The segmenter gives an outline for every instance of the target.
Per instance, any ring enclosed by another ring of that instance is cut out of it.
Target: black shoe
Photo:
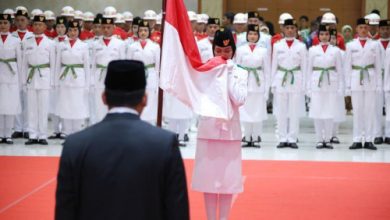
[[[29,132],[24,132],[23,135],[24,140],[25,139],[29,139]]]
[[[12,139],[10,138],[3,138],[2,142],[6,144],[12,145],[14,143]]]
[[[184,137],[184,142],[189,142],[189,138],[188,134],[185,134]]]
[[[329,149],[334,149],[331,143],[329,142],[325,142],[327,143],[323,143],[325,144],[324,148]]]
[[[390,137],[385,137],[384,143],[386,144],[390,144]]]
[[[326,145],[325,142],[318,142],[316,146],[317,149],[321,149],[325,148]]]
[[[58,139],[63,140],[66,138],[66,134],[62,133],[58,134],[58,137],[59,135]]]
[[[46,139],[39,139],[38,143],[41,145],[48,145],[48,143]]]
[[[330,141],[330,143],[336,144],[340,144],[340,142],[338,138],[336,137],[332,137]]]
[[[284,148],[289,147],[289,144],[286,142],[280,142],[277,146],[277,148]]]
[[[20,132],[16,131],[14,132],[13,133],[11,137],[14,139],[21,138],[23,138],[23,132]]]
[[[245,135],[242,139],[242,142],[247,143],[248,143],[252,142],[252,138],[249,139],[251,140],[247,140],[245,137]]]
[[[25,141],[25,145],[31,145],[38,144],[38,139],[28,139],[28,140],[26,143]]]
[[[376,148],[375,145],[371,142],[365,142],[364,144],[364,148],[367,149],[373,150],[377,150],[377,146]]]
[[[252,147],[257,148],[261,148],[260,144],[256,144],[254,143],[253,142]]]
[[[294,149],[298,149],[298,145],[295,143],[289,143],[288,146],[289,147]]]
[[[52,133],[54,134],[50,136],[47,138],[51,140],[54,139],[60,139],[60,137],[61,133]]]
[[[254,146],[254,142],[244,142],[246,143],[242,145],[243,148],[248,147],[253,147]]]
[[[361,149],[363,148],[363,144],[360,142],[354,142],[349,148],[350,150]]]
[[[262,142],[262,140],[260,136],[259,137],[258,135],[256,140],[254,140],[254,143],[258,143]]]
[[[374,140],[374,144],[380,145],[384,143],[384,139],[381,137],[376,137]]]

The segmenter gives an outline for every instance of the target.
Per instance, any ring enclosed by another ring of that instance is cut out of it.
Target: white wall
[[[0,0],[0,7],[1,13],[5,8],[10,8],[15,9],[16,7],[21,5],[27,7],[29,11],[38,8],[44,10],[52,10],[56,15],[60,13],[61,9],[65,6],[70,5],[76,10],[86,11],[90,11],[94,13],[98,12],[102,12],[106,6],[114,6],[118,12],[131,11],[135,15],[142,15],[145,10],[150,9],[155,10],[158,14],[161,10],[162,6],[162,0],[118,0],[114,1],[92,0],[62,0],[64,1],[56,0],[14,0],[10,1],[4,0]],[[184,0],[187,8],[189,10],[197,11],[198,3],[197,5],[198,0]]]

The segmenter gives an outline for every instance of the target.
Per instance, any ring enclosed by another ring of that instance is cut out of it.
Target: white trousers
[[[168,119],[168,129],[173,132],[177,134],[179,134],[179,140],[184,140],[184,135],[189,132],[188,131],[191,123],[190,119]]]
[[[361,142],[363,141],[368,142],[372,142],[374,138],[375,134],[375,117],[376,103],[375,99],[376,93],[375,91],[353,91],[351,96],[352,98],[353,114],[353,142]]]
[[[253,123],[243,122],[244,129],[244,133],[245,139],[249,141],[252,136],[252,140],[257,140],[257,138],[261,136],[263,124],[262,122],[257,122]]]
[[[27,90],[27,95],[28,117],[28,122],[30,130],[30,139],[47,139],[48,123],[49,100],[49,90],[36,90],[30,89],[32,90]]]
[[[15,121],[14,130],[18,132],[28,132],[29,130],[28,125],[29,127],[28,123],[27,102],[27,92],[26,92],[22,90],[20,92],[20,96],[22,113],[17,115],[16,114]]]
[[[75,120],[71,119],[63,119],[63,132],[65,135],[69,135],[79,131],[82,129],[82,125],[84,121],[83,119],[79,119]]]
[[[56,133],[61,133],[63,127],[63,123],[62,119],[59,116],[52,114],[50,116],[53,126],[53,133],[58,134]]]
[[[332,128],[333,126],[332,131],[332,137],[337,137],[339,133],[339,131],[340,123],[338,122],[333,122],[333,124]]]
[[[385,127],[385,137],[386,137],[390,138],[390,121],[386,121],[385,124],[386,124]],[[389,111],[390,111],[390,109],[386,110]],[[389,114],[390,114],[390,112],[386,113]]]
[[[279,142],[284,142],[295,143],[297,142],[297,138],[299,131],[299,122],[300,112],[298,109],[300,108],[301,100],[300,94],[292,93],[277,93],[275,94],[277,106],[277,114],[276,116],[278,127]]]
[[[380,93],[376,92],[375,99],[376,102],[375,107],[375,125],[374,131],[375,129],[374,137],[383,137],[384,133],[384,126],[383,121],[385,121],[385,119],[383,115],[384,94],[382,92]]]
[[[314,119],[314,121],[316,136],[317,142],[322,142],[324,141],[329,143],[332,136],[333,127],[334,123],[333,124],[333,119]]]
[[[14,126],[14,122],[15,116],[13,115],[0,115],[0,138],[10,138],[12,134],[12,129]]]

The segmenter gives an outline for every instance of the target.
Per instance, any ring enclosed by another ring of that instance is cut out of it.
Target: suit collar
[[[140,120],[140,117],[138,115],[131,113],[110,113],[108,114],[107,114],[103,120],[103,121],[120,120]]]

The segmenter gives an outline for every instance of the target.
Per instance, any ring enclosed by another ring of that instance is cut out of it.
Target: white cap
[[[5,9],[3,12],[3,14],[10,14],[12,19],[13,17],[14,19],[14,15],[15,13],[13,9],[7,8],[9,9]]]
[[[125,12],[123,12],[122,15],[124,16],[124,20],[127,21],[133,21],[133,14],[131,12],[127,11]]]
[[[83,12],[79,10],[76,10],[74,13],[75,17],[74,15],[74,19],[82,20],[83,18]]]
[[[31,12],[31,19],[35,18],[34,17],[34,16],[39,15],[43,15],[44,14],[42,10],[40,9],[33,9]]]
[[[114,23],[117,24],[124,24],[125,23],[124,16],[122,14],[118,13],[117,12],[116,18]]]
[[[48,10],[44,12],[44,13],[46,20],[54,20],[55,22],[56,18],[55,15],[52,11]]]
[[[94,21],[94,17],[95,17],[93,13],[88,11],[89,12],[85,12],[83,15],[83,21]]]
[[[152,20],[157,20],[157,15],[155,11],[151,10],[148,10],[144,12],[144,16],[143,19]]]
[[[371,13],[371,14],[365,16],[365,18],[369,20],[369,25],[379,25],[379,23],[381,19],[379,15],[375,13]]]
[[[246,24],[247,22],[247,15],[246,15],[243,13],[237,13],[234,17],[233,24]]]
[[[196,13],[192,11],[188,11],[187,13],[190,21],[196,21],[197,19],[197,14]]]
[[[15,9],[15,13],[20,10],[23,11],[24,11],[28,12],[27,8],[23,6],[17,6]]]
[[[333,13],[329,12],[326,13],[322,16],[321,23],[326,24],[335,24],[337,23],[336,18],[336,17]]]
[[[207,24],[208,22],[208,18],[210,17],[206,14],[198,14],[197,17],[197,23],[202,23]]]
[[[70,6],[66,6],[62,8],[61,12],[61,16],[65,16],[74,17],[74,13],[75,13],[74,9]]]
[[[263,25],[261,26],[260,27],[260,32],[262,32],[267,31],[265,32],[269,33],[269,28],[267,26]]]
[[[279,18],[279,19],[278,23],[280,24],[284,24],[284,21],[288,19],[293,19],[292,15],[288,13],[282,13]]]
[[[161,13],[157,15],[156,23],[157,25],[161,25],[162,21],[162,14]]]
[[[110,6],[109,6],[105,8],[103,13],[103,17],[108,18],[116,18],[117,12],[117,11],[114,7]]]

